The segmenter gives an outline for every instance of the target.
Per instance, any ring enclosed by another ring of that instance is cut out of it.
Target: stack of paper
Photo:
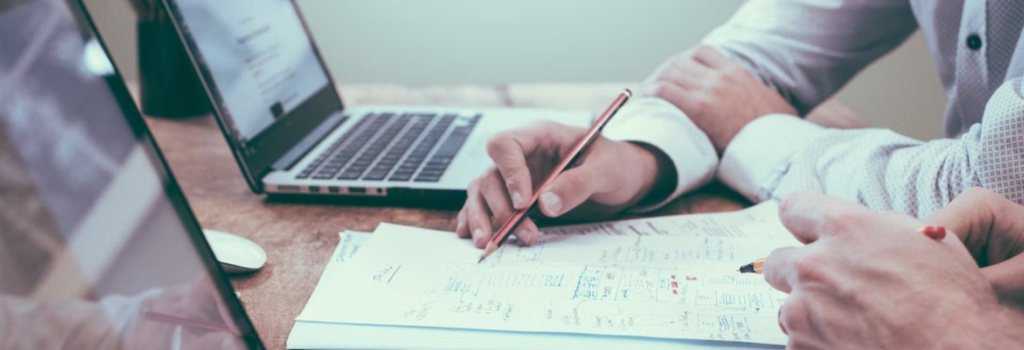
[[[386,224],[382,224],[368,240],[366,234],[347,232],[289,338],[289,349],[374,348],[480,348],[521,349],[581,347],[590,348],[636,347],[677,349],[683,344],[709,349],[765,347],[738,343],[785,344],[786,340],[777,323],[777,311],[787,295],[771,289],[759,275],[738,275],[737,267],[764,256],[777,247],[800,245],[778,222],[776,205],[769,203],[735,213],[675,216],[543,229],[542,240],[530,248],[509,243],[481,264],[477,264],[481,251],[450,233]]]

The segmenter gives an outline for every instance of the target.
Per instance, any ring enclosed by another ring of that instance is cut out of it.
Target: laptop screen
[[[125,88],[77,1],[45,0],[0,0],[0,245],[0,343],[19,349],[62,348],[58,344],[87,349],[248,349],[261,347],[236,297],[224,279],[182,195],[167,170]]]
[[[192,54],[202,58],[220,98],[218,106],[234,135],[243,144],[254,138],[277,120],[284,117],[327,85],[329,80],[318,59],[295,7],[289,0],[258,1],[246,0],[175,0],[183,26],[190,35],[198,50]]]
[[[292,150],[318,128],[330,128],[345,120],[331,117],[343,109],[341,100],[310,36],[296,5],[291,0],[162,0],[205,87],[218,121],[249,185],[256,192],[262,192],[262,176],[276,167],[289,166],[288,157],[306,150]]]

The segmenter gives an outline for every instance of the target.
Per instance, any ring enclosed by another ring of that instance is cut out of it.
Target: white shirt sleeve
[[[753,202],[759,202],[772,198],[769,189],[776,188],[781,174],[785,173],[794,153],[803,148],[826,129],[798,117],[782,114],[775,114],[756,119],[743,128],[733,139],[724,153],[717,174],[718,178],[725,184]]]
[[[863,204],[877,211],[898,210],[919,217],[928,216],[970,187],[984,187],[1020,204],[1024,204],[1024,96],[1021,87],[1021,78],[1006,83],[992,95],[981,123],[975,125],[960,138],[922,142],[882,129],[837,130],[821,128],[793,116],[775,115],[760,118],[749,124],[736,136],[724,153],[718,175],[724,183],[756,202],[780,198],[795,190],[814,190]]]
[[[639,143],[653,147],[663,152],[673,162],[677,181],[673,192],[641,207],[635,208],[634,211],[643,212],[656,209],[670,202],[682,194],[705,185],[713,179],[718,163],[718,155],[707,136],[680,110],[669,102],[659,98],[638,98],[629,102],[605,127],[603,135],[612,140]]]

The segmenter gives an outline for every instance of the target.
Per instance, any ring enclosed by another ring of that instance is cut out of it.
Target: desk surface
[[[338,241],[338,231],[349,230],[372,232],[381,221],[451,231],[455,228],[455,211],[384,207],[334,206],[265,202],[265,197],[250,192],[214,120],[210,117],[182,120],[146,119],[202,227],[234,233],[252,239],[266,249],[269,260],[261,272],[232,280],[241,295],[244,305],[264,343],[270,349],[284,349],[288,333],[312,292]],[[475,86],[417,87],[386,85],[364,85],[342,86],[341,93],[347,103],[356,104],[552,107],[586,109],[600,113],[625,84],[522,84],[502,86]],[[720,185],[712,185],[697,192],[684,196],[655,214],[659,215],[716,212],[738,210],[748,205],[744,199]]]

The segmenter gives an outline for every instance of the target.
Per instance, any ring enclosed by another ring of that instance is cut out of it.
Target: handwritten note
[[[382,224],[360,249],[360,253],[338,269],[326,271],[313,298],[331,298],[331,302],[303,312],[298,320],[339,323],[440,327],[514,331],[576,333],[686,339],[704,339],[776,344],[784,344],[787,338],[778,328],[776,316],[785,294],[772,290],[759,275],[738,275],[736,267],[768,254],[775,247],[800,244],[778,223],[776,206],[771,203],[734,213],[664,217],[544,229],[540,242],[530,248],[509,243],[481,264],[476,263],[480,253],[469,241],[459,239],[454,234],[394,225]]]
[[[332,261],[336,263],[344,263],[352,259],[362,246],[370,237],[370,233],[351,231],[345,231],[340,233],[339,234],[339,243],[335,251],[332,255]],[[329,267],[335,264],[328,264]]]
[[[331,260],[327,265],[321,276],[321,280],[326,280],[334,278],[340,274],[342,268],[347,262],[351,261],[356,254],[372,235],[370,233],[351,231],[339,232],[339,242],[331,256]],[[318,287],[311,297],[310,301],[306,304],[306,309],[312,309],[310,306],[320,305],[315,300],[327,300],[331,297],[323,295],[325,293]],[[305,309],[302,314],[306,313]]]

